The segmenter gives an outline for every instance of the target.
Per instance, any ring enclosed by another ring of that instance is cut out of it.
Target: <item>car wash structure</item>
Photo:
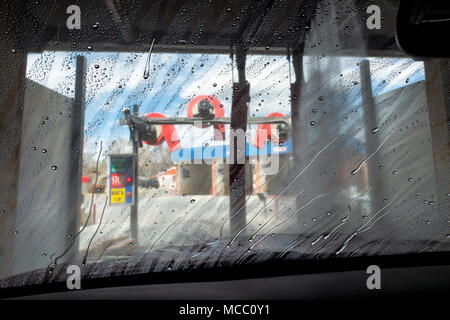
[[[180,143],[174,125],[187,125],[203,128],[214,127],[214,140],[225,141],[225,125],[232,124],[232,118],[224,116],[220,101],[212,96],[203,95],[196,97],[189,102],[187,113],[188,117],[168,117],[159,113],[151,113],[144,115],[139,115],[138,105],[133,107],[133,114],[129,108],[122,109],[124,116],[120,124],[128,126],[133,150],[132,158],[125,154],[123,159],[129,159],[129,165],[133,164],[134,171],[130,169],[126,172],[133,172],[134,179],[132,179],[133,191],[131,206],[131,235],[133,239],[137,239],[138,228],[137,219],[138,195],[137,191],[138,163],[139,148],[145,144],[156,146],[166,142],[172,154],[172,159],[177,165],[177,194],[200,194],[227,195],[231,196],[234,191],[233,187],[236,177],[231,180],[231,168],[239,164],[244,172],[239,179],[244,178],[244,195],[252,191],[254,179],[261,180],[261,171],[266,163],[260,159],[272,159],[271,155],[276,155],[277,163],[272,175],[278,173],[280,155],[292,153],[292,143],[289,139],[290,119],[280,113],[274,113],[264,117],[253,117],[246,120],[248,124],[258,125],[257,134],[253,142],[246,140],[246,135],[241,136],[241,140],[234,134],[230,140],[230,145],[225,144],[212,146],[183,148]],[[114,184],[110,183],[110,190],[111,196],[121,190],[125,192],[121,184],[117,190],[113,191]],[[254,176],[250,159],[253,163],[259,169]],[[125,195],[120,201],[126,201]],[[111,162],[116,161],[111,158]]]
[[[232,70],[236,60],[237,79],[232,71],[232,97],[231,117],[225,117],[219,101],[214,96],[199,96],[191,100],[188,106],[187,117],[166,117],[162,114],[152,113],[140,116],[138,106],[133,106],[133,114],[129,108],[123,109],[124,117],[120,124],[128,126],[136,160],[135,168],[137,173],[138,151],[143,144],[160,145],[165,141],[168,145],[171,152],[178,151],[179,158],[172,156],[174,160],[181,160],[179,180],[179,192],[184,193],[183,183],[191,192],[194,185],[199,185],[193,177],[199,176],[197,170],[204,172],[200,167],[182,162],[196,160],[201,162],[205,160],[204,153],[216,158],[227,158],[227,165],[213,163],[207,171],[211,172],[211,189],[197,191],[201,193],[229,194],[230,233],[235,234],[246,225],[246,196],[252,188],[253,175],[250,169],[248,160],[252,155],[260,155],[259,150],[271,150],[265,154],[269,154],[274,150],[273,145],[293,153],[291,140],[288,145],[282,146],[288,138],[288,134],[292,127],[291,119],[281,114],[274,113],[264,117],[248,117],[248,104],[250,100],[250,84],[246,78],[246,59],[254,37],[258,33],[268,11],[272,5],[272,1],[252,2],[248,8],[247,17],[238,30],[229,38],[230,44],[229,48]],[[174,125],[192,125],[203,128],[214,126],[214,140],[225,140],[225,124],[230,125],[234,132],[243,132],[243,144],[235,134],[230,134],[230,146],[219,146],[219,149],[199,149],[194,148],[182,149]],[[286,47],[285,53],[289,61],[293,58],[294,70],[297,79],[301,79],[302,36]],[[137,208],[138,204],[137,185],[137,179],[134,180],[135,203],[131,208],[131,230],[132,238],[137,239]],[[258,125],[258,134],[253,144],[246,139],[247,126],[252,124]],[[291,101],[292,109],[297,109],[297,98],[299,94],[299,86],[294,83],[291,87]],[[150,59],[155,42],[153,38],[150,48],[147,62],[150,63]],[[266,160],[256,164],[260,169],[267,165]],[[147,79],[149,66],[147,65],[143,77]],[[239,142],[245,146],[245,153],[239,148]],[[260,148],[266,143],[270,143],[270,148]],[[310,21],[302,21],[301,25],[306,26]]]

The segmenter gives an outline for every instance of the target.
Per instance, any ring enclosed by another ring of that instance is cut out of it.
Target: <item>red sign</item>
[[[111,188],[121,188],[125,187],[125,174],[121,173],[112,173],[111,176]]]

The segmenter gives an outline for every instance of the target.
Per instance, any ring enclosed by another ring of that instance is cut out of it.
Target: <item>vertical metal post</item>
[[[79,229],[81,210],[81,205],[83,198],[81,190],[81,181],[83,162],[83,137],[86,84],[86,79],[87,59],[83,56],[77,56],[76,63],[74,110],[71,123],[72,127],[71,132],[71,149],[74,155],[70,160],[71,162],[70,181],[72,181],[72,195],[69,195],[69,202],[75,213],[71,215],[70,222],[70,234],[75,234]],[[75,255],[78,253],[78,237],[76,237],[72,254]]]
[[[295,77],[295,82],[290,84],[291,112],[292,140],[293,154],[295,169],[299,168],[301,163],[300,152],[300,138],[301,134],[300,129],[300,99],[301,89],[303,78],[303,46],[301,46],[300,49],[293,52],[292,53],[288,51],[288,63],[291,64],[291,56]]]
[[[134,204],[130,208],[130,222],[131,238],[135,240],[135,245],[137,245],[138,237],[138,218],[137,214],[138,208],[138,178],[139,174],[138,170],[139,158],[139,134],[138,130],[132,130],[132,141],[133,153],[135,157],[133,172],[134,179],[133,182],[133,190]],[[133,109],[134,116],[139,114],[139,106],[134,104]]]
[[[301,91],[303,83],[303,58],[304,48],[302,45],[299,49],[290,51],[288,48],[288,62],[290,65],[292,57],[292,63],[295,76],[295,82],[290,84],[291,112],[291,124],[293,156],[293,163],[294,176],[298,173],[303,161],[300,150],[302,146],[301,143],[303,134],[300,123],[300,110],[301,106],[300,103]],[[301,208],[303,199],[297,196],[295,200],[297,208]]]
[[[379,144],[379,139],[372,132],[373,129],[377,127],[377,123],[375,107],[375,103],[372,92],[372,88],[370,66],[369,60],[362,60],[360,63],[360,75],[362,96],[363,108],[363,114],[365,130],[365,139],[366,155],[375,149]],[[367,163],[369,185],[372,186],[380,193],[384,191],[380,175],[375,171],[378,166],[379,159],[377,154],[374,154],[370,163]],[[376,165],[371,165],[372,163]]]
[[[245,141],[244,150],[238,146],[239,140],[233,135],[230,136],[233,141],[229,140],[234,150],[230,150],[233,155],[232,163],[230,166],[229,175],[230,195],[229,199],[230,203],[230,232],[232,236],[238,233],[246,224],[246,164],[242,164],[238,163],[238,152],[245,152],[246,144]],[[239,43],[236,47],[236,58],[238,73],[238,83],[233,83],[233,91],[231,117],[231,127],[234,131],[241,130],[245,133],[247,128],[247,120],[249,96],[249,84],[246,80],[245,75],[245,66],[247,51],[245,44]]]

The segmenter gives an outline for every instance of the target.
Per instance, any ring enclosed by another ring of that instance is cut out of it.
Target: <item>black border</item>
[[[256,264],[235,265],[217,268],[173,271],[155,272],[140,274],[116,276],[101,278],[93,278],[83,279],[83,290],[100,288],[145,285],[176,283],[203,282],[249,279],[292,275],[313,274],[331,272],[339,272],[361,270],[366,270],[367,266],[375,264],[382,268],[422,267],[427,266],[437,266],[450,265],[450,252],[433,252],[429,253],[408,254],[384,256],[369,256],[346,258],[332,258],[316,260],[274,260]],[[45,283],[27,286],[6,288],[0,289],[0,299],[59,292],[63,292],[68,290],[65,282],[58,282],[54,283]]]

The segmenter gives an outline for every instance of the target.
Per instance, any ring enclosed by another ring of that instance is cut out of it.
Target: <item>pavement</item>
[[[88,260],[97,260],[100,256],[113,255],[132,255],[137,249],[142,252],[175,246],[184,246],[207,242],[217,238],[230,236],[229,231],[229,196],[198,195],[192,196],[173,195],[173,190],[156,189],[139,189],[138,222],[138,237],[137,242],[130,238],[130,206],[112,206],[107,204],[101,220],[101,218],[106,199],[106,194],[95,194],[94,203],[96,208],[95,217],[95,223],[93,223],[93,212],[88,225],[79,235],[79,250],[84,253],[91,241]],[[296,208],[294,198],[268,196],[264,199],[257,195],[250,195],[247,202],[247,214],[248,220],[255,216],[249,228],[245,232],[254,232],[269,220],[274,225],[284,220],[281,213],[287,210],[294,212]],[[88,211],[92,197],[86,194],[82,207]],[[277,233],[287,232],[293,225],[285,224],[278,228]]]

